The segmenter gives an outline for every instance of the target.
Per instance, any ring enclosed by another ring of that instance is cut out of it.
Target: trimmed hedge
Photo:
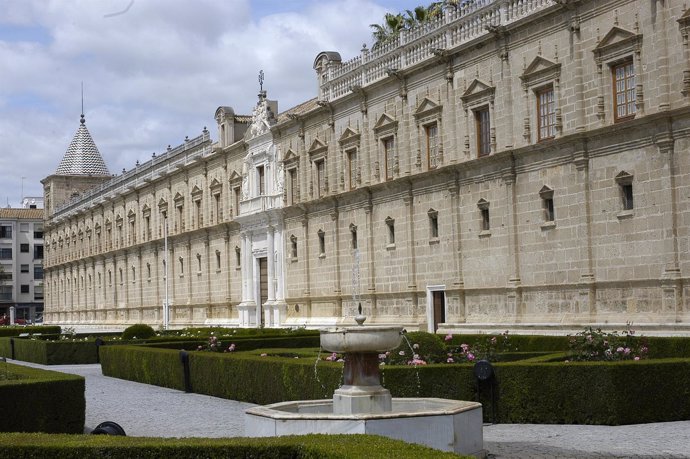
[[[389,458],[408,459],[463,458],[461,456],[378,436],[366,435],[313,435],[266,438],[187,439],[128,437],[97,435],[0,434],[0,458],[23,459],[27,458],[56,459],[100,459],[106,457],[112,459],[129,459],[135,457],[141,459],[244,458],[319,459]]]
[[[101,366],[103,375],[165,387],[181,390],[185,390],[183,369],[179,351],[168,349],[159,349],[130,345],[119,345],[117,346],[102,346],[100,350]]]
[[[59,341],[48,341],[40,339],[20,338],[0,338],[0,356],[30,362],[46,365],[77,364],[88,364],[97,363],[98,359],[97,348],[94,340],[88,341],[73,341],[69,340]],[[11,347],[11,340],[14,340],[14,356],[12,356]]]
[[[48,334],[61,334],[61,326],[47,326],[39,325],[37,326],[0,326],[0,337],[11,336],[17,336],[24,333],[35,334],[35,333]]]
[[[84,377],[17,365],[7,364],[9,371],[20,379],[0,380],[0,431],[6,432],[83,433],[85,417],[85,382]]]
[[[383,367],[382,382],[395,397],[433,397],[463,400],[476,400],[480,392],[485,419],[499,422],[523,423],[625,424],[685,420],[690,418],[690,359],[676,359],[606,362],[563,362],[565,353],[543,355],[527,360],[494,364],[497,407],[492,406],[491,389],[487,384],[477,385],[472,364],[450,365],[443,364],[414,367],[388,365]],[[275,357],[239,352],[230,353],[190,352],[191,388],[195,392],[241,401],[263,404],[292,400],[329,398],[340,383],[342,376],[342,364],[320,361],[315,372],[313,360]],[[102,356],[104,375],[180,389],[184,389],[184,377],[178,351],[129,346],[105,347]]]

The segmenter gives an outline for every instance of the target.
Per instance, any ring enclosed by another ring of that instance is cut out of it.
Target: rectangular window
[[[491,154],[490,124],[490,114],[488,106],[475,111],[478,156],[485,156]]]
[[[34,259],[43,259],[44,255],[44,249],[43,245],[35,245],[34,248]]]
[[[240,269],[241,267],[241,252],[240,248],[236,246],[235,249],[236,267],[236,269]]]
[[[438,224],[438,214],[435,212],[431,212],[427,215],[429,215],[430,231],[430,238],[433,239],[438,239],[439,235]]]
[[[29,244],[20,244],[20,252],[23,253],[28,253],[30,252],[30,248]]]
[[[554,91],[552,85],[537,91],[537,102],[538,124],[538,140],[550,139],[555,137],[556,129],[556,120],[554,96]]]
[[[0,285],[0,300],[8,301],[13,299],[12,298],[13,286],[9,285]]]
[[[0,238],[12,238],[12,226],[0,226]]]
[[[220,194],[214,194],[213,196],[214,200],[214,204],[215,212],[216,223],[220,223],[222,220],[221,203]]]
[[[358,248],[358,241],[357,234],[357,230],[356,228],[352,228],[351,231],[351,239],[352,249],[355,250]]]
[[[43,270],[42,266],[38,265],[35,265],[34,268],[34,279],[36,280],[40,280],[44,278]]]
[[[555,214],[553,198],[544,198],[543,201],[544,218],[546,222],[551,222],[555,221]]]
[[[256,171],[257,169],[258,187],[258,194],[262,197],[265,193],[265,171],[264,166],[257,166]]]
[[[33,235],[34,239],[43,239],[43,226],[40,224],[35,224],[34,227],[34,231]]]
[[[216,270],[219,271],[221,270],[221,254],[219,250],[216,250],[215,254],[216,256]]]
[[[30,286],[28,285],[22,284],[20,287],[20,293],[25,294],[29,293],[30,291]]]
[[[634,208],[633,191],[633,187],[632,182],[628,184],[621,184],[620,186],[623,210],[631,210]]]
[[[291,259],[296,260],[298,255],[297,238],[297,237],[293,235],[290,239],[291,243]]]
[[[612,72],[614,92],[614,118],[615,122],[633,118],[636,112],[636,108],[635,103],[636,95],[634,63],[630,60],[612,67]]]
[[[201,210],[201,200],[197,200],[199,201],[195,201],[195,217],[197,228],[201,228],[203,224],[202,218],[203,220],[203,218]]]
[[[480,208],[481,214],[481,230],[484,231],[489,231],[490,229],[490,218],[489,209],[487,208],[482,208],[481,210]]]
[[[4,281],[12,281],[13,277],[13,273],[6,270],[8,268],[3,268],[3,270],[0,270],[0,283]]]
[[[349,186],[350,190],[356,189],[357,183],[357,151],[358,150],[354,149],[347,152],[348,165],[349,177]]]
[[[234,209],[233,209],[235,217],[239,215],[240,213],[241,190],[241,186],[236,186],[233,191],[234,197]]]
[[[395,146],[394,136],[383,140],[384,153],[385,175],[385,179],[389,180],[393,179],[394,175]]]
[[[151,237],[151,226],[150,222],[151,222],[150,216],[145,216],[144,218],[145,232],[145,239],[150,241]]]
[[[20,232],[29,232],[29,223],[20,223]]]
[[[0,259],[12,259],[12,248],[0,248]]]
[[[432,125],[425,126],[426,138],[426,145],[428,165],[428,169],[433,169],[439,166],[438,155],[439,150],[438,145],[438,128],[436,123],[430,124]]]
[[[298,188],[297,179],[297,169],[290,169],[288,172],[288,204],[293,205],[297,203],[297,192]]]
[[[325,160],[315,161],[316,173],[316,198],[320,198],[325,191]]]
[[[394,220],[390,218],[386,218],[386,222],[388,233],[388,245],[391,246],[395,244],[395,231]]]
[[[321,256],[325,256],[325,234],[323,231],[319,230],[317,234],[318,235],[319,247],[319,255]]]
[[[21,264],[20,267],[20,272],[23,273],[29,273],[29,265],[27,264]]]
[[[43,286],[34,286],[34,300],[43,300],[44,298]]]

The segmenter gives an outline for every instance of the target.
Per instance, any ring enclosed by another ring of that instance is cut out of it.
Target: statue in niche
[[[249,197],[249,190],[248,175],[249,165],[247,159],[244,160],[242,171],[242,200],[247,200]]]
[[[278,164],[278,168],[276,174],[276,193],[282,193],[284,189],[284,169],[283,162],[279,160]]]

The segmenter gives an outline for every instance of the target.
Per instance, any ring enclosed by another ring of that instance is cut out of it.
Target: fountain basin
[[[333,401],[328,399],[320,400],[285,402],[251,408],[246,411],[246,432],[248,436],[262,437],[318,433],[323,434],[366,434],[379,435],[424,445],[441,450],[484,458],[487,454],[483,448],[482,417],[482,407],[480,403],[474,402],[432,398],[392,398],[392,411],[379,413],[333,414]]]
[[[380,353],[392,350],[398,347],[402,341],[402,327],[378,326],[357,326],[353,327],[334,327],[320,330],[321,347],[326,351],[340,353],[376,352]]]

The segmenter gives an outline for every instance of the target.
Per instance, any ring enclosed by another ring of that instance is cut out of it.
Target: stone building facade
[[[46,318],[50,323],[160,323],[165,292],[169,293],[172,325],[217,324],[244,326],[319,326],[349,321],[360,302],[371,323],[394,323],[425,330],[506,327],[573,327],[585,324],[634,324],[662,330],[678,329],[690,320],[690,258],[688,254],[690,211],[690,14],[681,0],[477,0],[446,11],[442,17],[345,62],[337,52],[321,52],[314,61],[318,91],[315,98],[281,113],[263,90],[252,115],[236,115],[231,107],[217,108],[218,142],[212,142],[208,132],[102,183],[61,203],[56,199],[66,178],[57,173],[46,179]]]

